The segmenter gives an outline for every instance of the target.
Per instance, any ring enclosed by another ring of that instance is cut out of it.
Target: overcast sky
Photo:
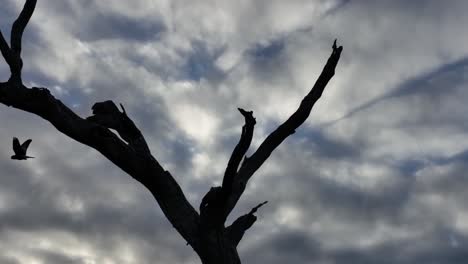
[[[242,240],[239,251],[243,263],[404,264],[425,263],[464,264],[468,258],[468,142],[468,1],[452,1],[224,0],[39,0],[23,39],[24,81],[27,86],[46,87],[83,117],[91,115],[91,106],[96,102],[110,99],[124,104],[129,114],[145,135],[155,157],[172,173],[196,209],[209,187],[220,183],[228,158],[239,137],[243,120],[236,107],[253,110],[257,121],[251,153],[273,129],[292,113],[312,86],[331,52],[331,45],[335,37],[344,48],[336,73],[306,123],[280,146],[253,178],[230,221],[265,199],[270,202],[258,212],[258,221]],[[95,264],[200,263],[198,257],[164,217],[159,207],[147,190],[96,152],[64,136],[41,118],[0,105],[0,263]],[[24,0],[1,0],[0,25],[6,37],[23,4]],[[29,154],[37,158],[24,162],[12,161],[11,138],[33,139]],[[7,80],[10,74],[3,59],[0,64],[0,79]]]

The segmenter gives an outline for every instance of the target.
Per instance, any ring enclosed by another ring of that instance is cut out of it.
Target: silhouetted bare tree
[[[252,112],[238,108],[245,120],[240,139],[233,152],[228,163],[221,186],[211,188],[203,198],[198,213],[188,201],[180,187],[170,173],[161,166],[151,153],[141,132],[127,114],[122,106],[121,112],[112,101],[98,102],[92,107],[93,115],[87,118],[80,117],[52,95],[48,89],[35,87],[29,88],[23,85],[21,74],[23,64],[21,56],[21,45],[23,32],[35,8],[37,0],[26,0],[24,7],[12,27],[10,45],[6,41],[0,31],[0,50],[10,68],[11,76],[7,82],[0,83],[0,103],[35,114],[47,120],[61,132],[69,137],[98,151],[117,166],[145,186],[155,198],[168,220],[199,256],[204,264],[240,264],[237,247],[244,234],[256,221],[255,211],[264,203],[259,204],[248,213],[240,217],[227,227],[225,225],[226,220],[245,190],[247,184],[252,176],[268,158],[273,151],[307,119],[315,102],[320,98],[325,87],[334,74],[342,49],[334,43],[332,53],[317,81],[309,93],[305,96],[297,110],[282,124],[270,134],[250,157],[245,156],[251,142],[256,121]],[[121,137],[113,133],[109,128],[115,129]]]

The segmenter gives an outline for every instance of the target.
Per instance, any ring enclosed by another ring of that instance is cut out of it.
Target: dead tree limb
[[[0,49],[3,56],[8,64],[10,68],[11,74],[11,79],[18,83],[21,82],[21,71],[23,64],[21,57],[22,38],[24,30],[30,19],[34,11],[36,4],[37,0],[27,0],[20,14],[13,24],[11,32],[10,47],[8,45],[1,32],[0,33]]]
[[[231,225],[226,228],[228,235],[235,245],[238,245],[247,230],[254,224],[257,219],[257,218],[254,214],[259,208],[267,203],[267,201],[266,201],[259,204],[255,207],[248,213],[239,217],[239,218],[234,221]]]
[[[335,39],[332,48],[332,53],[327,62],[321,74],[309,93],[305,96],[297,110],[283,123],[266,138],[250,158],[246,158],[242,164],[237,174],[234,178],[232,190],[228,199],[225,209],[228,215],[232,210],[243,193],[247,184],[247,183],[252,176],[268,158],[271,154],[289,135],[293,134],[298,127],[303,124],[308,117],[314,105],[321,96],[326,86],[335,73],[335,69],[340,57],[342,50],[342,46],[337,47]]]
[[[243,127],[240,139],[238,143],[234,149],[227,166],[223,179],[222,188],[226,193],[230,193],[235,175],[237,174],[238,168],[248,149],[251,143],[253,135],[254,127],[256,121],[254,117],[252,111],[246,111],[242,108],[238,108],[239,112],[243,115],[245,119],[245,123]]]
[[[95,149],[112,162],[146,187],[156,199],[165,215],[177,230],[191,246],[196,249],[199,219],[199,215],[186,198],[180,187],[168,171],[164,170],[157,160],[152,156],[140,131],[125,112],[121,113],[111,101],[94,104],[94,116],[84,119],[79,116],[52,95],[48,89],[35,87],[29,88],[23,85],[21,78],[21,68],[17,64],[21,59],[20,55],[22,34],[34,10],[36,2],[35,0],[27,0],[25,5],[20,15],[13,25],[11,41],[12,48],[9,48],[2,35],[0,39],[0,45],[2,53],[11,70],[11,76],[8,82],[0,83],[0,102],[18,109],[35,114],[48,121],[61,132],[81,143]],[[121,139],[108,129],[115,128],[125,141]]]
[[[48,121],[59,131],[73,139],[96,150],[148,189],[154,197],[169,221],[201,258],[203,264],[241,264],[236,248],[245,233],[255,222],[257,218],[254,214],[265,202],[255,207],[247,214],[240,217],[226,228],[224,222],[242,195],[250,178],[268,158],[274,150],[306,120],[312,108],[323,92],[328,82],[333,76],[343,48],[337,47],[335,40],[332,53],[314,86],[302,101],[299,107],[289,118],[267,137],[251,157],[246,157],[246,152],[250,146],[256,121],[251,112],[238,108],[245,120],[239,141],[230,158],[223,179],[222,186],[212,187],[204,197],[200,205],[200,215],[188,201],[180,187],[171,174],[163,168],[153,156],[141,132],[122,106],[120,111],[113,101],[98,102],[92,107],[93,115],[87,118],[82,118],[53,96],[48,89],[35,87],[29,88],[23,84],[21,74],[22,65],[21,50],[23,33],[35,9],[36,0],[26,0],[24,7],[12,27],[11,38],[9,46],[0,30],[0,50],[10,69],[11,75],[7,82],[0,82],[0,103],[37,115]],[[113,133],[110,129],[116,130],[119,136]]]
[[[337,47],[335,39],[332,48],[332,53],[327,62],[321,74],[309,93],[305,96],[297,110],[283,123],[265,139],[251,157],[244,157],[251,143],[255,122],[252,112],[248,112],[242,109],[238,109],[245,118],[245,123],[243,127],[240,139],[234,150],[228,163],[221,187],[212,187],[208,193],[204,197],[200,206],[201,222],[204,230],[209,229],[218,229],[225,230],[233,243],[237,246],[244,234],[256,221],[256,217],[251,213],[241,216],[228,228],[224,228],[225,222],[228,216],[233,209],[243,193],[249,180],[252,176],[268,158],[271,154],[289,135],[293,134],[298,127],[303,124],[308,117],[314,105],[321,96],[326,86],[333,76],[342,51],[342,46]],[[243,156],[245,161],[238,168]]]

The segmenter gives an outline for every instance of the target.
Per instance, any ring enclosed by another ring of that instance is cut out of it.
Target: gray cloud
[[[258,221],[240,244],[240,253],[244,263],[462,263],[466,256],[468,230],[466,165],[468,144],[466,115],[468,39],[463,25],[467,24],[466,1],[385,1],[254,1],[248,3],[197,1],[189,4],[184,1],[114,1],[112,5],[97,1],[48,0],[39,2],[24,39],[24,79],[28,85],[45,86],[83,117],[90,115],[92,103],[109,99],[121,102],[146,136],[153,153],[178,181],[195,207],[211,185],[220,183],[228,158],[239,137],[243,120],[235,107],[253,110],[258,121],[250,154],[267,135],[295,109],[322,69],[334,38],[344,45],[344,52],[336,73],[308,121],[280,146],[252,180],[230,220],[248,211],[260,201],[270,201],[259,213]],[[0,169],[0,258],[1,263],[31,263],[35,260],[50,263],[199,263],[197,257],[170,225],[149,192],[97,153],[65,137],[41,119],[1,105],[0,117],[5,125],[0,128]],[[21,163],[10,160],[11,138],[15,135],[22,139],[33,138],[30,150],[35,160]],[[0,25],[5,36],[23,2],[6,0],[0,11]],[[8,78],[8,67],[0,62],[0,77]]]

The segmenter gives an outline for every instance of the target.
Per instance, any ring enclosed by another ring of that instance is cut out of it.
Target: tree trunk
[[[236,246],[230,238],[224,228],[217,228],[219,229],[214,229],[203,231],[200,238],[201,240],[200,246],[201,244],[200,252],[197,252],[203,264],[241,264],[241,262],[237,251]]]

